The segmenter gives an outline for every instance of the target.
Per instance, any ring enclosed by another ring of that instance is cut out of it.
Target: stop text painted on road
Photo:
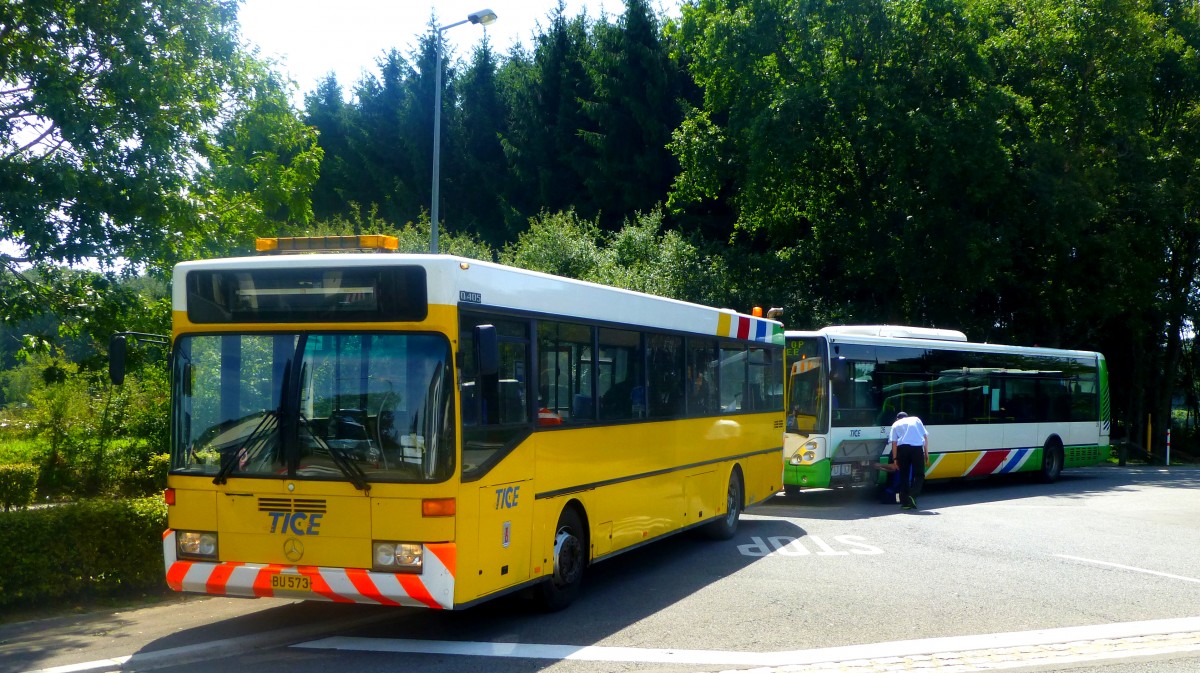
[[[750,537],[751,543],[738,545],[739,552],[744,556],[763,557],[774,555],[785,556],[805,556],[809,555],[822,556],[875,555],[884,553],[882,549],[865,543],[865,538],[854,535],[840,535],[834,537],[832,545],[820,537],[812,535],[801,538],[788,536]]]

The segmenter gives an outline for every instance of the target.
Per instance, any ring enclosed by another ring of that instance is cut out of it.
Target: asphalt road
[[[1053,485],[1018,479],[928,485],[917,513],[874,502],[862,491],[807,492],[796,498],[779,497],[747,514],[734,541],[715,543],[690,534],[649,545],[592,567],[580,599],[565,612],[543,615],[518,596],[504,598],[455,613],[289,601],[190,598],[141,609],[62,617],[0,627],[0,672],[147,670],[316,673],[391,671],[628,671],[686,673],[744,670],[801,673],[812,671],[1070,671],[1090,673],[1195,673],[1200,665],[1200,470],[1102,467],[1067,472]]]

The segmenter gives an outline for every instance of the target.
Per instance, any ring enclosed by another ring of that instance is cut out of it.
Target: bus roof
[[[962,331],[948,329],[885,325],[844,325],[842,326],[832,326],[823,328],[820,332],[829,335],[837,334],[844,335],[876,336],[893,338],[920,339],[965,342],[969,340]]]
[[[1027,355],[1044,355],[1103,358],[1102,354],[1093,351],[1019,346],[1001,344],[970,342],[962,332],[954,330],[883,325],[879,326],[833,326],[814,331],[799,331],[789,330],[785,332],[786,338],[825,336],[833,343],[854,343],[868,345],[880,345],[921,347],[920,341],[930,342],[929,346],[947,350],[1009,353]],[[943,333],[948,336],[935,336]],[[923,334],[930,336],[915,336]]]
[[[329,269],[361,267],[419,266],[426,270],[429,304],[468,306],[476,303],[483,307],[611,322],[616,324],[658,328],[771,343],[783,344],[783,325],[777,321],[663,297],[456,256],[423,254],[316,253],[312,254],[229,258],[184,262],[175,267],[172,297],[174,311],[187,311],[187,274],[198,271]]]

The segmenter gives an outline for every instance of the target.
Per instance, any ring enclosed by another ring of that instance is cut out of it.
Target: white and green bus
[[[1054,481],[1064,467],[1093,466],[1109,456],[1110,400],[1105,356],[1096,352],[967,342],[965,334],[953,330],[890,326],[837,326],[814,331],[785,332],[788,380],[783,482],[788,495],[803,489],[875,484],[879,480],[878,467],[889,455],[886,439],[892,422],[900,411],[920,417],[929,430],[930,459],[926,479],[942,479],[1024,472],[1039,473],[1043,481]]]

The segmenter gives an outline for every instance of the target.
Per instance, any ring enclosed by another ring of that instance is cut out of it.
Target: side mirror
[[[109,375],[111,382],[115,385],[122,385],[125,377],[126,359],[127,350],[126,347],[126,336],[123,334],[115,334],[110,337],[109,348]]]

